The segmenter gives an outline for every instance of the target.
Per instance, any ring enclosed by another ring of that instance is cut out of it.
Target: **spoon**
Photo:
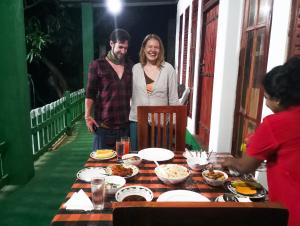
[[[159,163],[155,160],[153,160],[157,167],[163,177],[166,177],[166,174],[163,168],[161,167],[160,167]]]

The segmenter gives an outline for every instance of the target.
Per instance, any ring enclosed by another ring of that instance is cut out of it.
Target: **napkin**
[[[64,207],[68,210],[80,210],[89,211],[94,209],[93,205],[91,201],[84,191],[82,189],[78,192],[75,192],[71,197],[64,205]]]

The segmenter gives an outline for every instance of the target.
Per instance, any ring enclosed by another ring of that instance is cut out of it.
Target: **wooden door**
[[[218,10],[219,6],[218,1],[213,0],[209,1],[206,1],[203,6],[203,10],[202,39],[201,47],[200,66],[199,74],[198,97],[198,102],[197,106],[198,120],[197,130],[199,139],[202,147],[207,149],[209,142],[211,116],[212,95],[213,91],[214,71],[215,58],[216,40],[217,36]]]
[[[297,56],[299,57],[300,55],[300,0],[293,0],[292,4],[291,19],[290,25],[289,40],[289,46],[288,57]]]
[[[266,72],[269,44],[272,9],[273,0],[246,0],[245,4],[243,28],[242,35],[240,55],[239,72],[237,86],[237,90],[234,125],[232,148],[232,155],[240,155],[242,148],[249,137],[260,123],[263,100],[263,89],[261,85],[262,78]]]

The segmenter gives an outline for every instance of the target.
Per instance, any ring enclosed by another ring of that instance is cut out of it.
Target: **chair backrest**
[[[177,106],[137,106],[138,124],[138,146],[139,150],[146,148],[153,147],[160,147],[178,151],[185,151],[185,139],[187,120],[187,106],[175,105]]]
[[[277,203],[267,203],[263,202],[249,203],[239,203],[229,202],[225,203],[207,202],[181,202],[174,203],[148,202],[122,202],[122,203],[113,203],[113,226],[197,226],[286,226],[288,221],[288,213],[287,209],[283,208]]]

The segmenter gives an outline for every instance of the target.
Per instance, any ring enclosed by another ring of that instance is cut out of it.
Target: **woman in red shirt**
[[[288,60],[285,64],[276,67],[267,73],[263,81],[265,91],[266,105],[275,113],[264,118],[261,124],[250,139],[245,152],[241,158],[227,158],[222,162],[223,167],[234,168],[242,173],[254,172],[256,168],[260,165],[262,161],[267,160],[267,176],[270,201],[278,202],[288,209],[289,213],[289,226],[300,226],[300,139],[300,58],[295,57]]]

